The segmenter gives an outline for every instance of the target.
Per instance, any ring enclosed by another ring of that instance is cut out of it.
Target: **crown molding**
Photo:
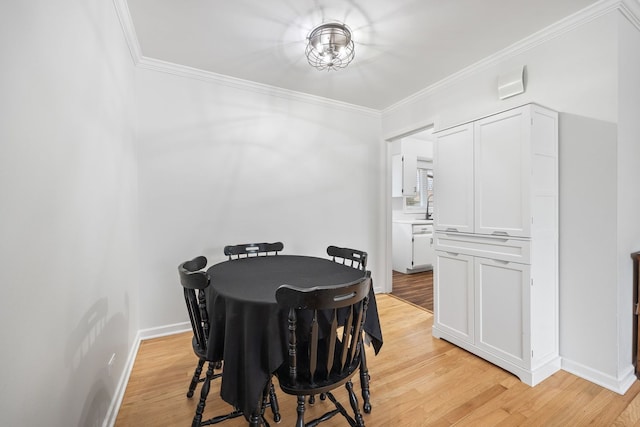
[[[273,86],[220,74],[152,58],[142,56],[139,60],[137,64],[140,68],[167,73],[183,77],[201,80],[206,82],[219,84],[229,87],[281,98],[289,100],[294,100],[307,103],[370,115],[377,117],[381,117],[381,111],[319,96],[304,93]]]
[[[142,68],[219,84],[243,90],[319,105],[376,116],[389,113],[420,98],[429,95],[454,84],[473,74],[495,65],[511,57],[527,51],[611,12],[617,10],[633,25],[640,31],[640,0],[602,0],[539,31],[526,38],[439,81],[382,110],[373,109],[331,99],[219,74],[143,56],[126,0],[112,0],[134,63]]]
[[[450,86],[471,75],[495,65],[513,56],[520,54],[536,47],[550,40],[560,36],[613,11],[620,10],[634,25],[640,29],[638,17],[640,16],[640,5],[639,0],[601,0],[519,41],[506,48],[471,65],[435,83],[384,109],[382,113],[387,114],[422,97],[426,97],[446,87]]]
[[[640,0],[622,0],[620,7],[621,12],[629,21],[636,29],[640,30]]]
[[[133,61],[135,65],[139,64],[140,60],[142,56],[141,47],[138,40],[127,3],[127,0],[113,0],[114,7],[125,37],[126,42],[130,52]]]
[[[207,71],[144,56],[136,34],[128,6],[127,0],[112,0],[135,66],[145,69],[172,74],[178,76],[196,79],[242,90],[278,97],[289,100],[293,100],[332,108],[361,113],[377,117],[381,117],[381,111],[336,100],[277,87]]]

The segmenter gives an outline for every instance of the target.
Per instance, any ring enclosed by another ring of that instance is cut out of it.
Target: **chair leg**
[[[295,426],[296,427],[304,427],[304,423],[305,401],[305,397],[303,396],[298,396],[297,399],[297,420]]]
[[[257,410],[250,415],[249,420],[249,427],[261,427],[262,421],[262,417],[259,410]]]
[[[210,389],[210,385],[213,375],[214,367],[212,363],[209,362],[204,383],[201,390],[201,395],[192,424],[192,427],[200,427],[202,422],[202,417],[206,403],[206,400]]]
[[[372,409],[370,401],[370,389],[369,384],[370,378],[367,366],[366,357],[363,345],[360,352],[360,379],[362,395],[364,401],[363,405],[364,413],[370,414]]]
[[[269,401],[273,415],[273,418],[276,423],[279,423],[281,420],[281,416],[279,410],[279,405],[277,397],[274,386],[271,380],[269,382]]]
[[[195,390],[197,385],[200,380],[200,376],[202,372],[202,368],[205,362],[205,360],[203,359],[199,359],[198,364],[195,370],[187,393],[187,397],[190,398],[193,396]]]
[[[348,392],[351,406],[354,412],[356,425],[358,427],[364,427],[364,420],[360,412],[358,403],[357,398],[353,390],[353,385],[351,381],[348,381],[345,385]]]

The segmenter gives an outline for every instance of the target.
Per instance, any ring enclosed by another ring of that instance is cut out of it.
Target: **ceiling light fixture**
[[[307,38],[308,43],[305,51],[309,64],[319,70],[336,70],[340,68],[345,68],[354,58],[355,54],[351,31],[346,25],[336,22],[322,24],[314,28],[309,34]]]

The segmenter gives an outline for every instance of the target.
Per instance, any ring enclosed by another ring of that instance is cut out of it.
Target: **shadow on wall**
[[[108,320],[108,298],[102,298],[95,302],[80,320],[69,336],[65,352],[66,367],[69,373],[67,384],[63,392],[62,398],[65,405],[67,415],[76,412],[78,408],[82,408],[77,427],[102,426],[107,415],[111,401],[114,395],[118,377],[125,360],[128,338],[129,315],[130,311],[128,295],[125,294],[124,312],[119,312]],[[118,355],[110,367],[109,362],[114,352]]]

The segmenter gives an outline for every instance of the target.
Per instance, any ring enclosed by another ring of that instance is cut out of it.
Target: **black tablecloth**
[[[307,288],[317,286],[336,285],[351,282],[363,276],[364,272],[326,259],[301,256],[278,255],[266,257],[257,257],[228,261],[217,264],[207,270],[211,280],[207,295],[209,315],[211,325],[208,348],[210,358],[224,360],[221,395],[224,400],[243,411],[246,417],[259,407],[262,392],[270,376],[284,361],[287,354],[287,313],[278,309],[275,293],[279,286],[286,284]],[[377,354],[383,343],[374,292],[372,286],[364,327]]]

